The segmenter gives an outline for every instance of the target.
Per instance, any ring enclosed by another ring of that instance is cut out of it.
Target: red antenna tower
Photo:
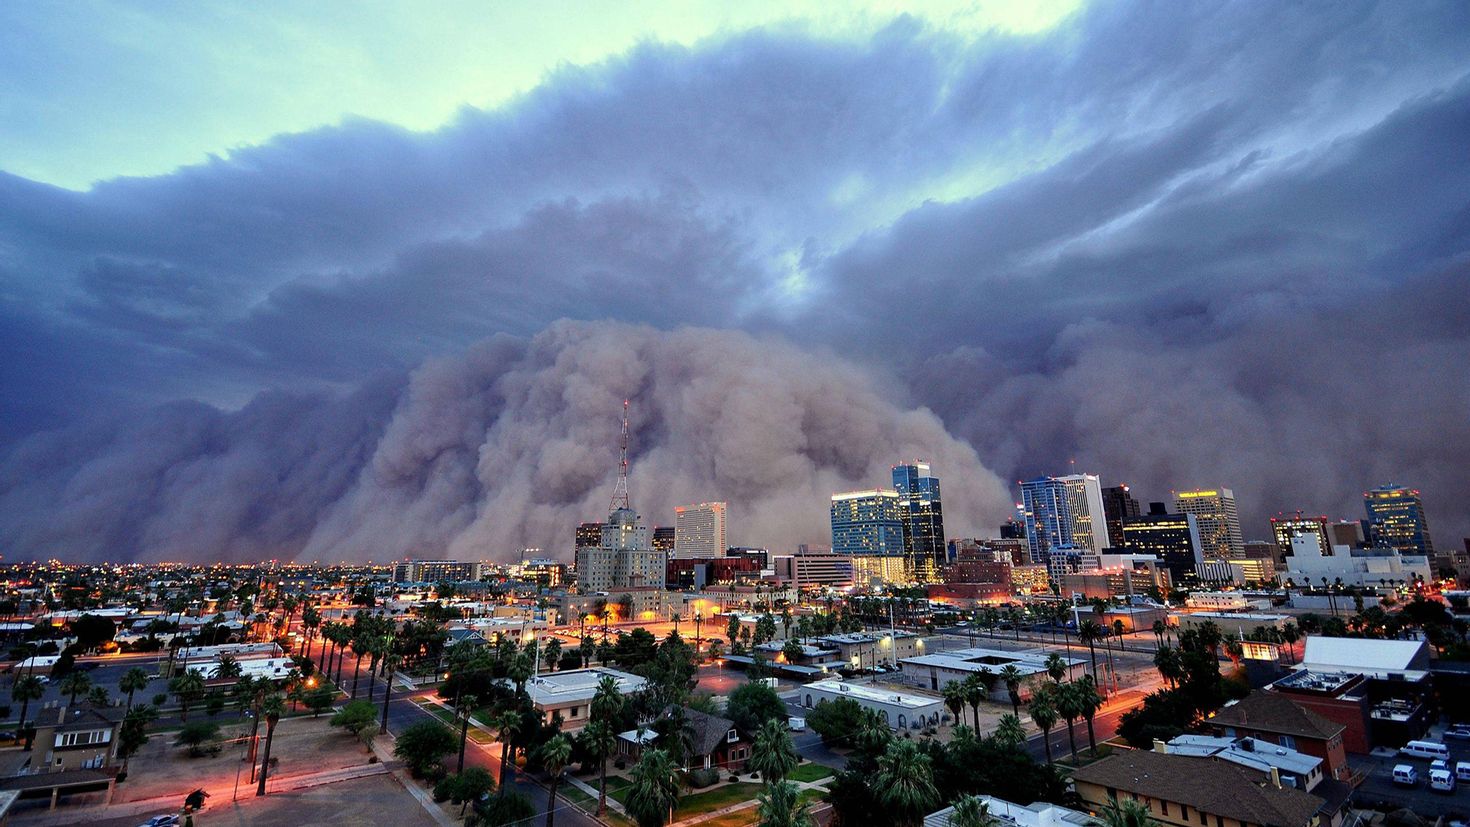
[[[609,512],[621,509],[631,510],[628,487],[628,459],[629,425],[628,413],[629,401],[625,399],[623,407],[623,414],[620,444],[619,474],[612,497]]]

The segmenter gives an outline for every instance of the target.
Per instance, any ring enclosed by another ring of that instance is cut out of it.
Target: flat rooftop
[[[943,704],[942,698],[911,694],[864,685],[851,684],[839,681],[824,680],[812,683],[802,689],[803,693],[813,690],[823,691],[839,696],[844,696],[876,703],[905,707],[909,709],[919,709]]]
[[[551,673],[537,677],[527,683],[527,691],[535,704],[552,705],[589,700],[594,696],[601,678],[610,675],[617,683],[620,694],[628,694],[642,689],[647,683],[645,678],[622,671],[600,667]]]
[[[997,673],[1007,666],[1013,666],[1025,676],[1046,672],[1046,661],[1053,652],[1042,650],[1010,651],[978,647],[935,653],[930,653],[901,659],[899,663],[930,666],[961,671],[978,672],[986,670]],[[1085,659],[1054,653],[1059,655],[1069,668],[1085,663]]]

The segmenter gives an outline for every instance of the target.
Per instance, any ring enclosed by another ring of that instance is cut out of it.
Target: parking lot
[[[132,667],[140,667],[152,677],[158,674],[161,660],[166,659],[166,654],[161,657],[156,655],[121,657],[84,658],[78,661],[77,668],[87,674],[93,685],[105,687],[113,703],[126,703],[126,695],[117,688],[121,679]],[[31,702],[31,717],[39,709],[66,699],[55,680],[51,680],[46,684],[45,693],[40,700]],[[146,688],[135,693],[135,703],[150,703],[153,695],[167,691],[166,681],[155,678]],[[8,701],[10,688],[19,674],[12,672],[4,675],[3,690]],[[20,709],[18,704],[12,704],[11,718],[19,717]],[[37,677],[47,675],[49,670],[36,670]]]
[[[1391,753],[1387,750],[1379,750],[1369,756],[1355,756],[1349,761],[1352,767],[1367,776],[1354,795],[1354,802],[1363,806],[1374,806],[1380,803],[1409,809],[1421,816],[1433,819],[1441,816],[1455,820],[1470,820],[1470,781],[1458,781],[1454,790],[1449,792],[1430,790],[1428,780],[1430,761]],[[1450,751],[1449,765],[1452,771],[1457,761],[1470,761],[1470,741],[1443,739]],[[1394,783],[1393,768],[1402,763],[1416,768],[1418,776],[1417,783],[1412,787]]]

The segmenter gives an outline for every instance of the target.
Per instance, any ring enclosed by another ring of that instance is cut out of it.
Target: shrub
[[[500,795],[492,796],[488,801],[476,804],[475,809],[482,823],[488,827],[499,827],[533,818],[536,814],[536,808],[525,795],[512,791],[503,791]]]
[[[167,701],[168,697],[166,693],[158,693],[153,696],[152,700],[152,704],[154,707],[161,708],[163,704]]]
[[[377,706],[371,702],[364,700],[354,700],[349,702],[329,719],[329,724],[334,727],[341,727],[356,736],[369,727],[376,725],[377,715]]]
[[[457,782],[457,778],[453,776],[448,776],[435,783],[432,790],[432,797],[435,802],[442,802],[448,800],[456,792]]]
[[[701,788],[709,786],[718,782],[719,778],[719,774],[717,770],[712,768],[701,768],[690,771],[687,775],[687,780],[690,786],[696,788]]]

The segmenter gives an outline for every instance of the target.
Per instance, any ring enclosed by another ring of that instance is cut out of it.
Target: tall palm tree
[[[488,724],[497,731],[497,737],[501,744],[501,768],[499,783],[503,793],[509,776],[511,742],[520,731],[522,719],[520,713],[516,709],[507,707],[496,712]]]
[[[625,698],[621,692],[616,679],[610,675],[603,675],[599,680],[595,693],[590,706],[590,714],[594,719],[607,720],[614,718],[622,712],[625,702]]]
[[[788,731],[782,720],[774,719],[763,723],[757,733],[747,768],[760,774],[769,784],[783,781],[799,764],[800,760]]]
[[[1077,762],[1077,751],[1074,726],[1076,721],[1081,715],[1081,698],[1076,682],[1069,682],[1056,688],[1054,701],[1058,715],[1066,721],[1071,753],[1074,766]]]
[[[928,813],[933,811],[939,802],[939,794],[934,784],[930,760],[913,740],[900,740],[893,742],[878,760],[878,770],[874,778],[874,787],[888,817],[899,827],[917,827]]]
[[[1153,662],[1162,679],[1169,683],[1171,687],[1177,687],[1178,681],[1184,674],[1181,656],[1179,650],[1167,645],[1161,645],[1154,655]]]
[[[972,709],[975,729],[979,732],[979,707],[987,694],[978,673],[973,673],[965,679],[965,699]]]
[[[197,669],[190,669],[170,680],[169,688],[180,704],[182,721],[187,722],[188,709],[190,705],[204,689],[204,680],[202,675]]]
[[[45,693],[45,686],[40,679],[31,674],[27,674],[17,679],[14,683],[11,690],[12,702],[21,701],[21,710],[19,726],[21,734],[27,732],[27,715],[30,702],[42,698]],[[25,749],[30,749],[32,739],[25,737]]]
[[[1002,716],[995,730],[992,734],[992,738],[997,742],[1014,746],[1024,743],[1026,739],[1025,733],[1018,716],[1013,714]]]
[[[1000,675],[1005,684],[1013,709],[1013,714],[1019,717],[1019,706],[1021,698],[1019,689],[1021,684],[1022,676],[1019,669],[1013,664],[1008,664],[1002,668]]]
[[[1094,731],[1094,718],[1103,701],[1102,697],[1090,676],[1085,676],[1082,680],[1075,682],[1077,687],[1079,711],[1085,720],[1091,752],[1095,755],[1097,751],[1097,747]]]
[[[1048,764],[1052,763],[1053,759],[1049,735],[1050,730],[1057,720],[1057,713],[1053,700],[1056,689],[1056,685],[1040,687],[1034,694],[1028,708],[1029,717],[1043,730],[1043,740]]]
[[[955,801],[949,821],[949,827],[996,827],[1000,823],[998,818],[989,812],[988,803],[973,795],[963,795]]]
[[[569,763],[572,751],[572,741],[567,735],[558,733],[543,744],[539,752],[540,759],[543,767],[550,776],[548,791],[548,806],[545,827],[553,827],[554,814],[557,808],[557,791],[565,769]]]
[[[598,764],[599,784],[599,803],[597,815],[601,817],[606,816],[606,776],[607,762],[616,744],[616,734],[610,721],[594,718],[583,729],[579,736],[582,747]]]
[[[1045,668],[1047,673],[1055,683],[1059,685],[1068,672],[1068,665],[1065,659],[1060,655],[1056,653],[1052,653],[1045,659]]]
[[[385,636],[378,651],[384,667],[384,690],[383,706],[380,727],[380,731],[386,733],[391,692],[392,674],[396,664],[397,656],[393,646],[393,639]]]
[[[676,776],[676,767],[666,752],[660,749],[645,751],[630,773],[630,785],[627,792],[626,806],[630,814],[634,815],[640,827],[659,827],[673,820],[673,811],[678,802],[679,786]]]
[[[1092,670],[1094,677],[1099,673],[1095,648],[1095,643],[1103,637],[1103,631],[1100,625],[1094,621],[1086,620],[1079,627],[1079,639],[1089,647]]]
[[[768,782],[758,797],[759,805],[758,809],[759,827],[814,827],[814,822],[806,804],[801,802],[797,785],[791,782],[784,781],[777,783]]]
[[[127,693],[127,711],[132,711],[134,692],[146,688],[151,678],[146,671],[140,667],[133,667],[126,672],[119,681],[119,689]]]
[[[478,697],[472,694],[461,694],[454,704],[456,716],[460,718],[460,740],[456,773],[464,772],[464,760],[467,742],[467,734],[470,722],[471,714],[478,705]]]
[[[1118,801],[1112,801],[1103,810],[1101,814],[1102,823],[1107,827],[1155,827],[1156,823],[1148,807],[1136,799]]]
[[[260,797],[265,795],[274,731],[284,710],[284,700],[279,693],[270,693],[264,699],[261,706],[263,716],[266,720],[267,732],[259,775],[256,796]]]
[[[242,674],[243,668],[233,656],[228,654],[224,654],[219,657],[215,675],[216,678],[237,678]]]
[[[1152,625],[1152,630],[1156,637],[1156,643],[1162,646],[1164,633],[1168,627],[1163,620],[1155,620]]]
[[[85,672],[73,671],[66,674],[60,683],[60,691],[69,695],[69,705],[74,705],[76,696],[86,692],[91,688],[92,682],[90,678]]]
[[[942,690],[944,704],[951,712],[957,725],[961,723],[961,714],[967,703],[967,688],[964,680],[952,680],[945,684]]]
[[[364,636],[360,635],[352,638],[349,645],[355,657],[354,664],[352,688],[350,697],[356,700],[360,674],[360,665],[362,656],[372,651],[373,647],[373,641]]]

